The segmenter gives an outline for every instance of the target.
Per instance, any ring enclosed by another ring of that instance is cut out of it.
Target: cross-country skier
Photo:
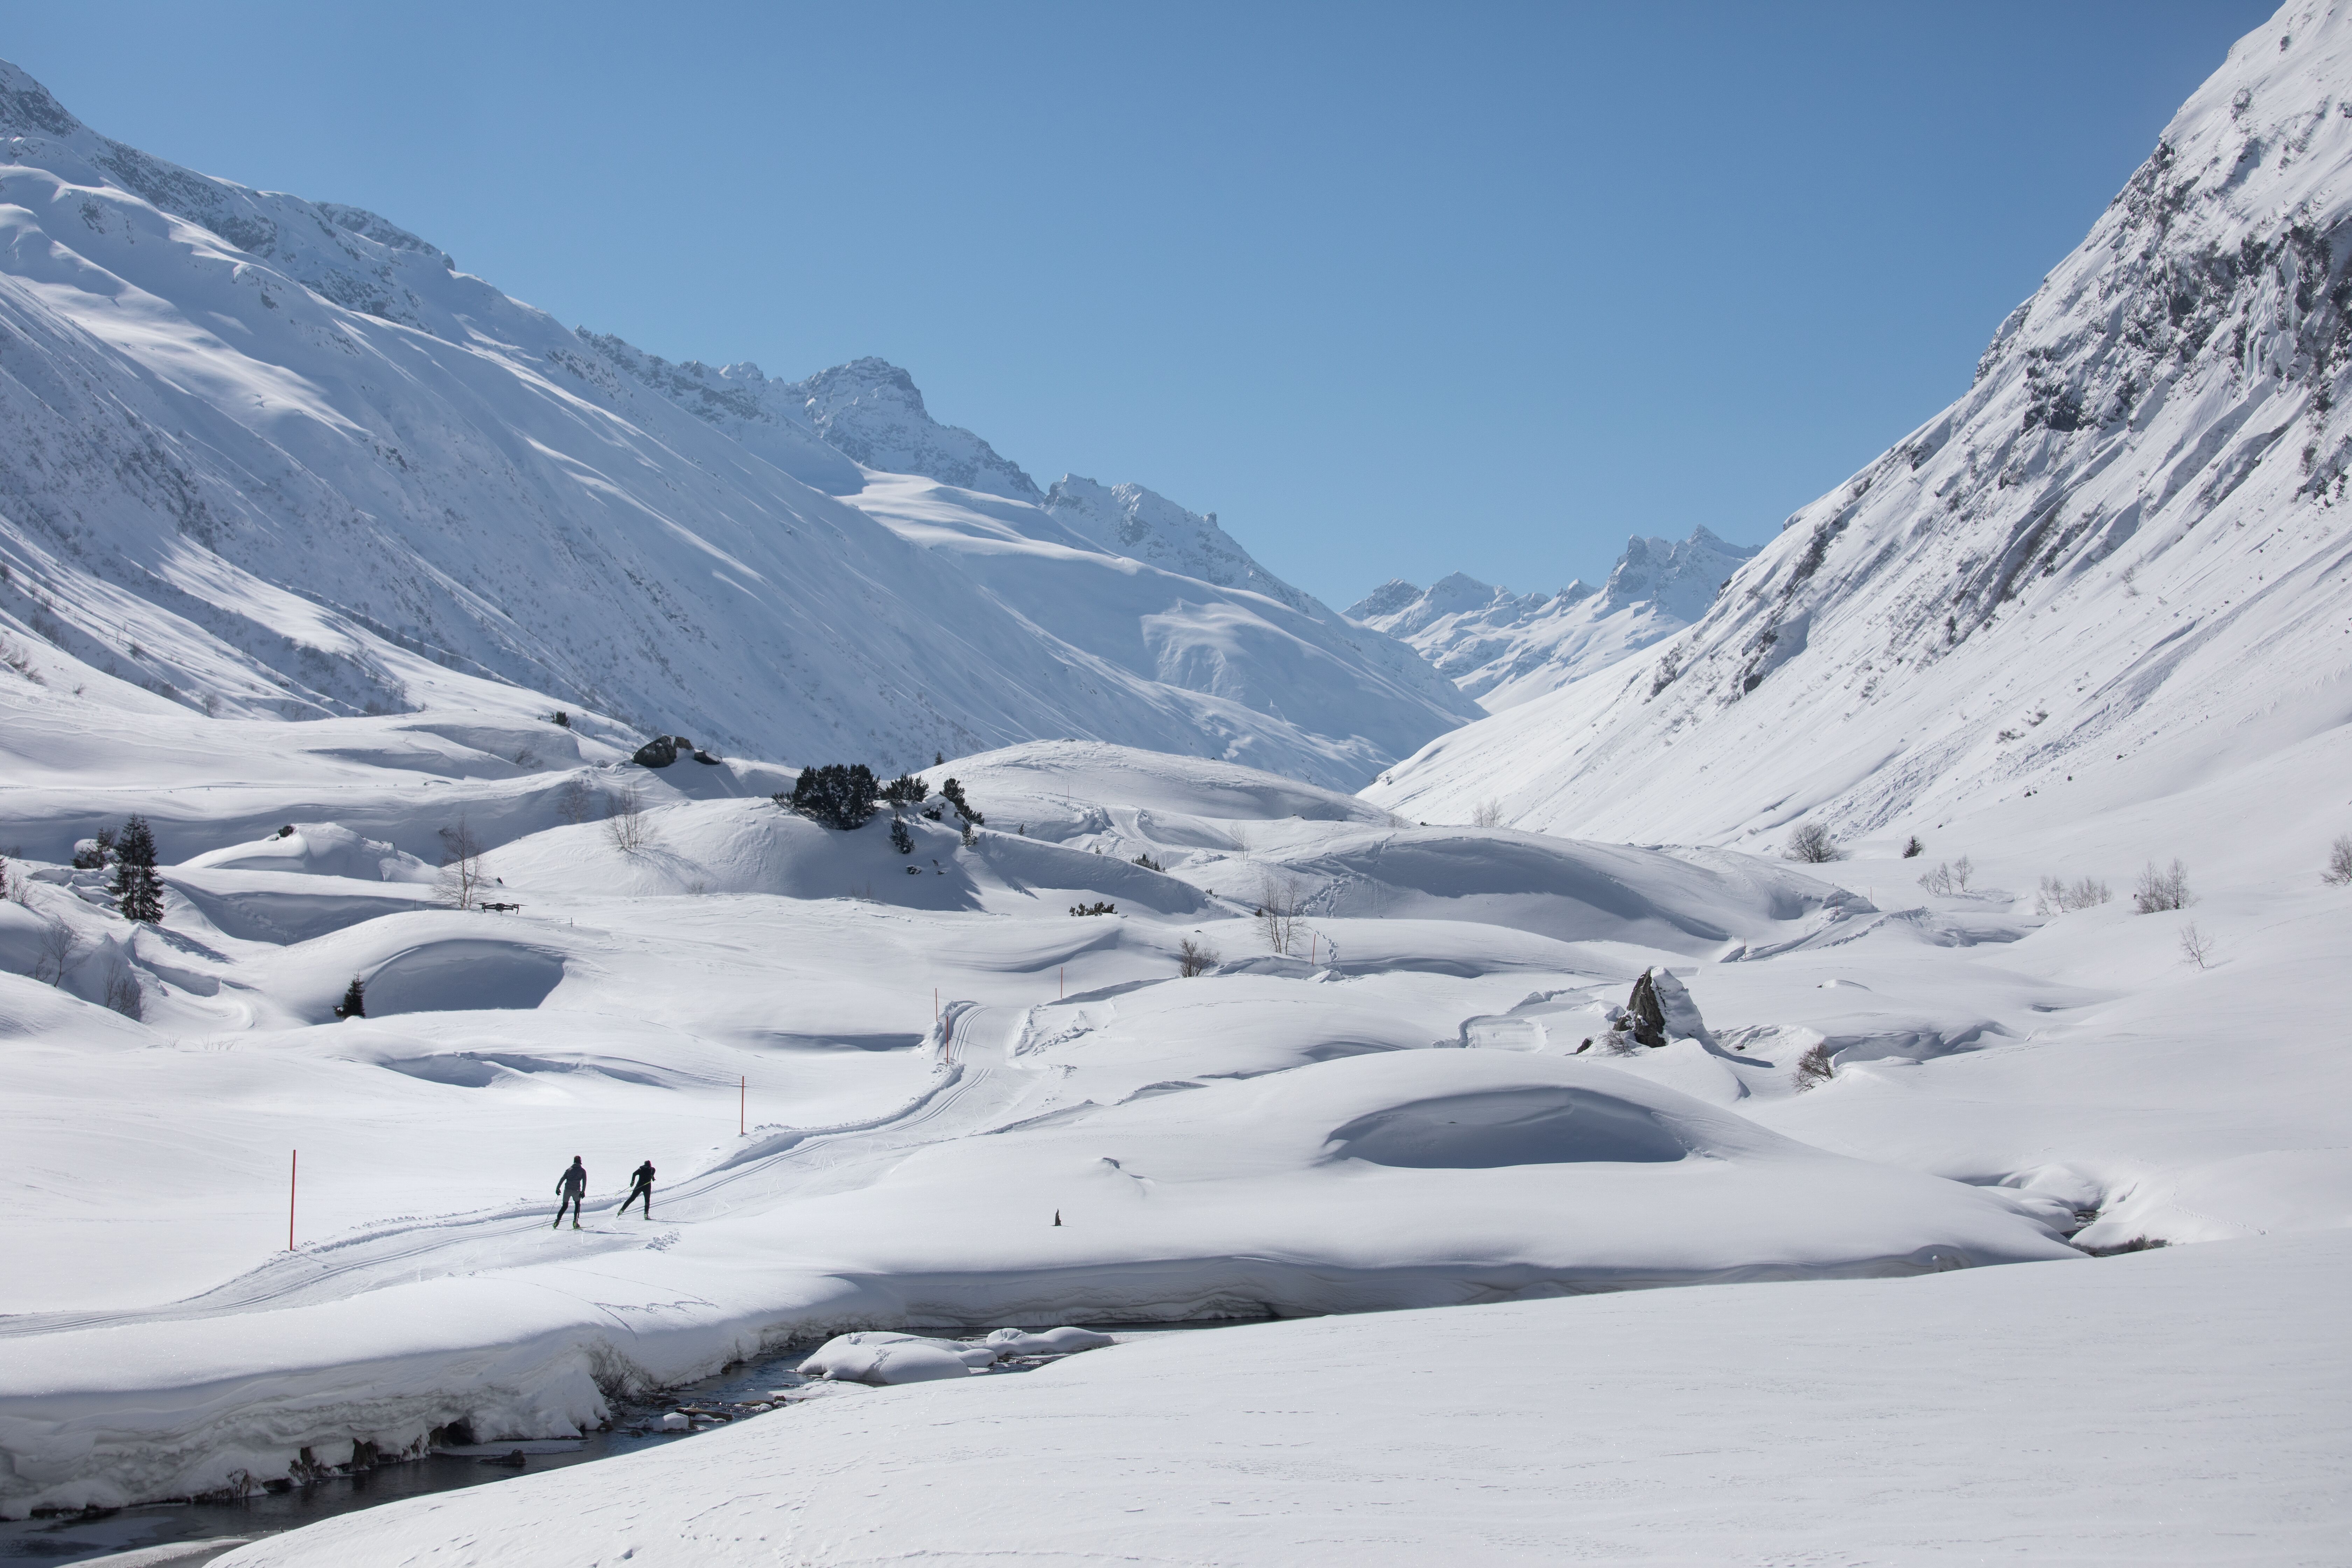
[[[559,1197],[559,1209],[551,1228],[561,1226],[567,1205],[572,1213],[573,1228],[580,1228],[580,1205],[587,1186],[587,1174],[582,1156],[575,1155],[572,1164],[562,1173],[555,1190]]]
[[[643,1217],[650,1220],[650,1202],[656,1168],[649,1160],[641,1163],[632,1174],[633,1184],[628,1195],[621,1205],[619,1213],[625,1215],[628,1207],[642,1195],[644,1200]]]

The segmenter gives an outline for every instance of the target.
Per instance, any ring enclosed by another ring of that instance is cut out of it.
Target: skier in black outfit
[[[587,1175],[582,1157],[575,1155],[572,1164],[562,1173],[555,1190],[560,1199],[558,1214],[551,1228],[560,1227],[567,1205],[572,1216],[573,1228],[580,1228],[580,1205],[587,1186]]]
[[[625,1215],[628,1207],[642,1195],[644,1200],[643,1217],[649,1220],[651,1194],[656,1169],[649,1160],[643,1163],[632,1174],[633,1184],[618,1213]]]

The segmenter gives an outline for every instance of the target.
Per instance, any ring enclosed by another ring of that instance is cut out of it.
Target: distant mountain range
[[[1517,595],[1457,573],[1424,589],[1393,579],[1343,612],[1351,621],[1403,640],[1489,711],[1500,711],[1606,668],[1700,618],[1732,574],[1760,547],[1732,545],[1701,527],[1680,542],[1634,536],[1601,589],[1577,580],[1552,595]]]
[[[1139,488],[1067,477],[1045,490],[974,434],[933,421],[907,373],[870,358],[785,383],[748,365],[674,364],[607,335],[572,331],[465,272],[431,243],[366,210],[255,190],[175,166],[87,129],[21,69],[0,65],[0,629],[51,642],[105,673],[86,700],[281,719],[463,704],[593,710],[634,729],[780,760],[863,760],[890,769],[1037,737],[1088,738],[1227,759],[1347,789],[1480,710],[1411,650],[1275,578],[1214,522]]]

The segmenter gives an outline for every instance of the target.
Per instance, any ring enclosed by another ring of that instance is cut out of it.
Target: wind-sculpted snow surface
[[[446,700],[520,717],[565,706],[608,731],[688,735],[716,750],[816,759],[854,751],[888,769],[1042,735],[1084,735],[1223,755],[1350,788],[1476,710],[1403,648],[1256,572],[1227,571],[1197,552],[1140,563],[1055,521],[1034,484],[969,433],[931,422],[905,372],[867,360],[786,385],[747,367],[674,366],[613,339],[574,334],[373,214],[238,186],[170,165],[84,128],[26,75],[0,69],[0,634],[97,668],[94,701],[278,720],[412,710]],[[927,474],[861,509],[882,464]]]
[[[1344,612],[1351,621],[1406,642],[1487,710],[1501,711],[1604,669],[1700,618],[1741,563],[1758,553],[1759,547],[1732,545],[1700,527],[1684,541],[1633,537],[1601,590],[1576,581],[1553,595],[1517,595],[1456,573],[1424,590],[1394,579]]]
[[[2342,685],[2352,668],[2346,476],[2352,468],[2352,23],[2338,4],[2293,3],[2243,40],[2182,110],[2083,243],[2001,326],[1965,395],[1849,481],[1793,516],[1696,626],[1633,660],[1437,741],[1368,792],[1402,813],[1461,820],[1466,803],[1498,797],[1516,824],[1577,834],[1717,842],[1777,837],[1800,816],[1853,834],[1929,832],[1960,814],[2046,791],[2107,803],[2152,800],[2291,748],[2343,722]]]

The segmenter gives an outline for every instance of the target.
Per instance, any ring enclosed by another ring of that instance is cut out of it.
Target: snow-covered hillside
[[[2011,808],[2011,831],[2242,775],[2342,727],[2352,638],[2352,26],[2339,6],[2312,0],[2249,35],[2185,106],[2083,243],[1999,329],[1967,394],[1848,482],[1792,517],[1696,626],[1629,664],[1438,740],[1370,791],[1375,800],[1416,816],[1458,816],[1463,801],[1498,797],[1509,819],[1528,826],[1645,840],[1769,842],[1801,817],[1845,836],[1934,833],[1967,814]]]
[[[1487,710],[1498,712],[1605,668],[1701,617],[1739,565],[1756,553],[1758,547],[1732,545],[1699,527],[1684,542],[1634,536],[1599,591],[1578,580],[1551,595],[1517,595],[1456,573],[1424,590],[1393,579],[1344,612],[1351,621],[1397,637],[1414,648]]]
[[[934,423],[905,373],[866,360],[788,384],[749,367],[673,366],[612,339],[578,335],[469,275],[428,243],[361,210],[256,191],[167,164],[84,128],[26,75],[0,67],[0,625],[15,641],[48,643],[164,700],[230,716],[285,718],[413,710],[438,690],[488,684],[466,701],[594,710],[632,729],[767,756],[861,758],[887,769],[1046,734],[1214,753],[1349,787],[1476,710],[1405,651],[1265,575],[1192,551],[1106,543],[1060,521],[1028,478],[969,433]]]

